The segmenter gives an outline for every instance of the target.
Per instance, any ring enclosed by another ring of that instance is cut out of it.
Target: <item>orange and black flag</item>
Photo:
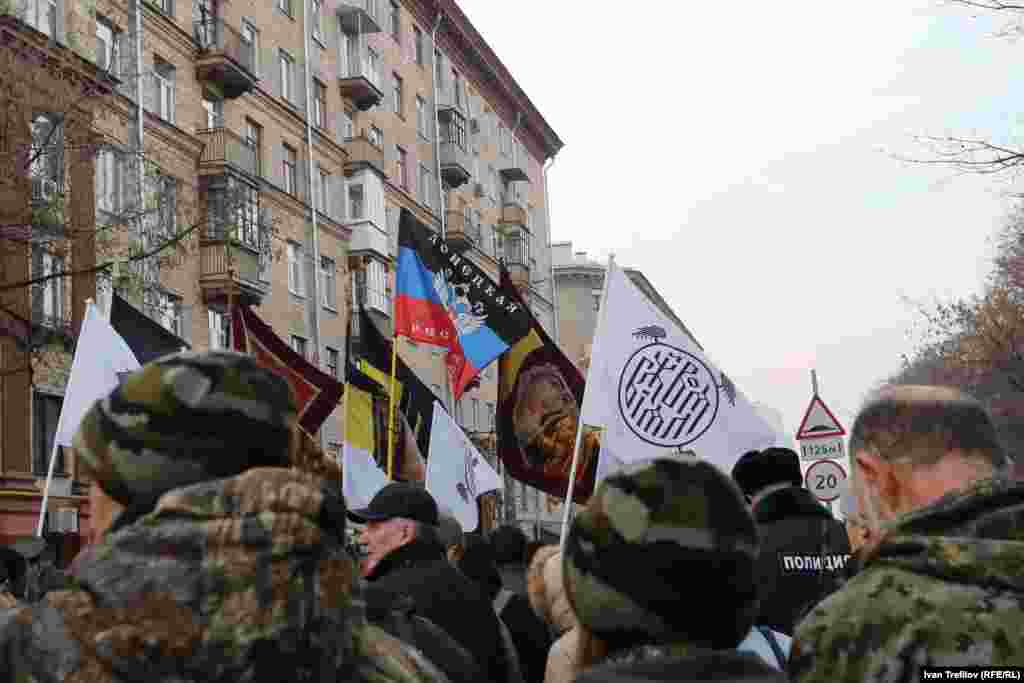
[[[531,315],[531,331],[508,350],[499,360],[498,410],[498,456],[511,476],[552,496],[564,499],[567,491],[585,382],[581,373],[550,338],[536,319]],[[576,475],[574,502],[585,503],[593,492],[599,444],[598,433],[585,430]],[[515,292],[507,271],[502,267],[502,289]],[[520,298],[517,303],[528,310]]]

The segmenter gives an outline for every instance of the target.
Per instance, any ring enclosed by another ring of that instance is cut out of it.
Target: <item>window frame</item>
[[[319,268],[319,272],[321,279],[321,305],[325,308],[331,311],[337,312],[337,279],[336,260],[321,254]]]
[[[389,23],[390,23],[389,30],[390,35],[397,43],[401,44],[401,26],[400,7],[399,3],[394,0],[391,0],[390,6]]]
[[[294,197],[297,196],[298,188],[298,179],[297,175],[298,167],[298,155],[297,150],[286,143],[282,143],[284,154],[282,158],[283,188],[286,193]]]
[[[304,278],[305,272],[303,267],[304,263],[304,250],[301,244],[290,240],[287,242],[288,274],[288,286],[289,292],[295,296],[304,298],[306,291]]]
[[[422,67],[426,65],[425,58],[424,32],[417,26],[414,26],[415,62],[418,65]]]
[[[307,360],[309,360],[308,353],[309,345],[307,339],[299,335],[292,334],[290,336],[289,345],[292,349],[295,352]]]
[[[96,18],[97,60],[97,66],[116,77],[120,77],[121,41],[121,33],[108,18],[97,13]],[[109,32],[109,45],[102,51],[107,62],[105,68],[99,65],[100,46],[106,44],[106,39],[100,36],[101,28]]]
[[[295,61],[289,52],[283,49],[279,49],[278,55],[279,80],[281,88],[281,92],[280,96],[288,102],[294,104],[292,100],[292,84],[294,75],[293,73]]]
[[[315,127],[321,130],[325,130],[327,121],[327,88],[322,82],[313,77],[313,91],[314,116],[313,120]]]
[[[404,81],[398,72],[393,72],[393,112],[401,119],[405,120],[404,109]]]
[[[396,152],[398,167],[399,184],[403,189],[408,190],[408,152],[401,145],[396,145]]]

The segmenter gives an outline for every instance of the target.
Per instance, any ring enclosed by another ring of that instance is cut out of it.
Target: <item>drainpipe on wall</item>
[[[303,2],[303,48],[305,99],[305,112],[304,117],[306,136],[307,166],[307,187],[312,229],[312,299],[311,312],[312,316],[313,346],[315,350],[315,364],[320,369],[323,350],[321,339],[320,316],[320,286],[319,279],[320,257],[316,194],[316,184],[314,180],[312,129],[310,114],[312,110],[312,86],[309,56],[311,51],[309,46],[310,34],[308,22],[309,10],[309,2]],[[320,447],[326,451],[325,434],[322,427],[319,436]]]
[[[144,227],[144,182],[145,178],[144,159],[144,94],[142,9],[140,0],[130,0],[130,10],[134,15],[134,30],[135,70],[136,76],[133,88],[136,107],[134,122],[133,143],[136,154],[136,190],[134,199],[137,203],[138,236],[145,250],[149,247]],[[147,276],[148,264],[144,261],[139,261],[143,280],[143,299],[141,309],[150,315],[151,311],[146,310],[145,293],[148,287]],[[114,283],[112,278],[111,286],[113,291]]]
[[[549,158],[549,163],[545,164],[542,170],[544,191],[545,221],[548,233],[549,274],[551,285],[550,289],[553,313],[553,337],[556,345],[560,343],[559,332],[559,323],[557,289],[553,260],[553,241],[550,216],[550,197],[548,189],[548,171],[554,164],[556,157]]]

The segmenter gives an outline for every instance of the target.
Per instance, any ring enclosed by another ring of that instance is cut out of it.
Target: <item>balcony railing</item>
[[[221,127],[197,131],[197,135],[204,143],[204,147],[200,161],[200,167],[219,169],[224,166],[228,166],[254,177],[259,177],[260,173],[259,157],[256,148],[247,144],[243,138],[229,129]]]
[[[362,166],[372,166],[383,173],[384,161],[383,150],[369,140],[364,132],[359,135],[346,141],[345,148],[348,153],[348,160],[346,164],[346,171],[351,172]]]
[[[372,0],[339,0],[337,7],[337,12],[339,16],[342,29],[346,32],[352,34],[377,33],[383,30],[374,15],[376,2]]]
[[[256,63],[255,46],[244,39],[239,31],[219,17],[193,22],[194,35],[201,52],[197,67],[199,78],[216,82],[220,85],[225,97],[232,98],[249,91],[256,85]]]
[[[379,103],[383,98],[383,94],[380,74],[374,66],[366,53],[364,48],[347,53],[342,52],[339,68],[339,86],[342,96],[347,97],[353,101],[360,110],[365,110]]]

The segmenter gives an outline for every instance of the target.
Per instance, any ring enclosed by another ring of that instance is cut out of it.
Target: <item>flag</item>
[[[367,506],[374,495],[388,483],[387,475],[380,468],[374,458],[375,436],[374,397],[370,387],[360,386],[354,382],[349,382],[346,387],[346,426],[342,451],[342,491],[348,508],[352,509]]]
[[[292,349],[264,322],[248,307],[236,304],[232,311],[232,334],[234,349],[253,354],[259,364],[283,376],[291,386],[296,398],[299,425],[312,435],[316,434],[323,423],[339,403],[344,389],[342,384],[318,368]]]
[[[56,431],[55,445],[70,447],[83,417],[95,401],[103,398],[119,384],[119,375],[139,369],[140,364],[127,343],[100,314],[95,304],[90,302],[87,307],[80,333],[78,337]]]
[[[395,433],[393,476],[398,480],[424,482],[426,460],[415,438],[413,431],[400,407],[406,393],[401,383],[396,380],[394,386],[396,396],[395,417],[393,424],[389,417],[391,409],[390,393],[391,387],[390,376],[363,360],[349,373],[365,376],[365,381],[372,382],[374,389],[374,417],[379,426],[378,431],[376,458],[381,468],[388,469],[388,458],[391,445],[388,440],[389,430],[394,429]]]
[[[498,457],[512,477],[555,497],[566,498],[585,379],[531,314],[531,332],[499,359],[498,403],[497,414]],[[593,491],[598,445],[598,433],[592,432],[587,434],[582,444],[573,497],[576,502],[585,503]],[[511,284],[508,272],[501,268],[502,285]],[[515,293],[516,301],[525,306]]]
[[[138,360],[143,365],[165,355],[179,352],[190,347],[189,344],[137,309],[115,292],[112,299],[109,318],[111,326],[123,338]]]
[[[420,453],[429,458],[429,438],[432,421],[433,406],[441,401],[405,362],[400,356],[394,355],[397,361],[395,375],[397,400],[400,412],[406,419],[411,429]],[[386,338],[379,330],[368,312],[362,307],[359,312],[359,320],[360,354],[363,360],[388,379],[380,383],[390,392],[390,383],[392,352],[392,340]]]
[[[459,400],[474,376],[531,331],[528,311],[490,278],[479,266],[456,252],[435,232],[421,223],[408,210],[402,209],[399,231],[399,249],[396,279],[395,333],[414,340],[448,348],[448,369],[455,399]]]
[[[460,428],[438,404],[434,409],[430,451],[433,455],[427,461],[426,490],[433,496],[439,507],[447,507],[459,522],[465,532],[473,532],[479,524],[477,498],[481,495],[502,488],[502,480]]]
[[[603,427],[598,480],[621,464],[661,457],[698,457],[728,471],[744,452],[774,444],[774,431],[727,376],[697,347],[690,337],[650,302],[612,261],[607,271],[606,293],[594,341],[582,411],[584,425]]]

